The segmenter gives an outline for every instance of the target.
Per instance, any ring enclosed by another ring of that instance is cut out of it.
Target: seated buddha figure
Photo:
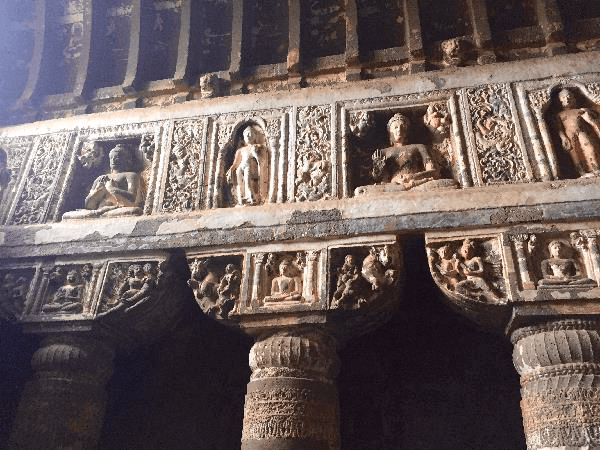
[[[85,208],[67,212],[63,215],[63,219],[80,219],[100,217],[109,217],[138,215],[142,214],[142,209],[144,198],[143,182],[139,173],[132,171],[133,157],[132,151],[126,145],[118,144],[109,153],[110,173],[99,176],[94,182],[89,193],[85,199]]]
[[[82,303],[81,304],[84,285],[77,270],[72,270],[67,273],[65,282],[54,294],[51,301],[42,307],[42,312],[47,313],[81,313],[83,308]]]
[[[543,278],[539,282],[539,286],[570,285],[593,284],[596,282],[582,275],[575,260],[567,256],[565,250],[566,244],[559,240],[552,240],[548,245],[548,250],[551,258],[543,260],[541,264],[541,269]]]
[[[372,154],[373,164],[372,175],[374,180],[378,182],[378,186],[362,186],[355,189],[355,194],[360,194],[374,192],[393,192],[413,190],[424,190],[458,186],[452,179],[439,179],[439,171],[429,153],[427,146],[420,144],[406,144],[410,124],[409,119],[402,114],[397,113],[388,121],[387,128],[389,136],[390,147],[377,150]]]
[[[293,276],[292,272],[291,261],[288,259],[284,259],[279,266],[279,275],[272,280],[270,295],[264,298],[264,303],[276,303],[294,301],[300,301],[302,297],[302,279],[298,276]]]

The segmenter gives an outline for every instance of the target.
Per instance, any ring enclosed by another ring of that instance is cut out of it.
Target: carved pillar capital
[[[47,337],[33,356],[32,365],[35,372],[34,379],[26,385],[17,413],[11,439],[11,448],[94,448],[99,437],[105,411],[106,396],[104,386],[112,372],[113,349],[101,341],[85,336],[68,334]]]
[[[600,444],[600,321],[590,320],[562,320],[519,329],[512,334],[511,339],[514,344],[513,361],[521,377],[521,385],[523,420],[528,449],[557,448],[589,448]]]
[[[334,380],[338,365],[338,360],[335,350],[335,342],[331,336],[316,328],[304,328],[289,332],[279,333],[258,339],[250,352],[250,364],[252,375],[247,389],[242,437],[242,449],[289,449],[340,449],[337,391]]]

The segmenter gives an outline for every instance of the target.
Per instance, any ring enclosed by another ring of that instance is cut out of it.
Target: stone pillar
[[[519,329],[511,335],[514,346],[513,358],[515,366],[521,376],[521,406],[528,450],[588,449],[600,447],[600,421],[600,321],[562,320]]]
[[[334,339],[322,331],[315,329],[305,329],[277,333],[259,338],[250,351],[251,380],[248,385],[245,403],[242,439],[242,450],[268,449],[279,450],[331,450],[340,448],[339,430],[338,398],[334,379],[337,373],[338,361]]]
[[[35,372],[33,380],[26,385],[17,413],[12,433],[10,447],[14,449],[87,449],[96,447],[102,426],[105,410],[105,384],[112,373],[113,350],[101,342],[89,337],[66,335],[57,335],[45,339],[32,358],[32,365]]]

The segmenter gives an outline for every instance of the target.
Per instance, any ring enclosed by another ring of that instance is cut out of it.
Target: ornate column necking
[[[512,341],[514,345],[513,361],[521,377],[522,413],[528,450],[567,448],[571,449],[590,448],[600,444],[600,321],[562,320],[519,329],[512,334]]]
[[[335,342],[331,336],[317,329],[295,330],[287,332],[283,331],[258,340],[251,349],[249,361],[252,372],[246,395],[242,439],[242,450],[274,448],[272,449],[340,449],[339,432],[338,397],[334,380],[338,369],[338,361]]]
[[[105,384],[112,373],[113,349],[94,338],[68,335],[46,337],[32,358],[32,364],[35,374],[33,380],[26,385],[17,413],[11,439],[10,448],[17,449],[86,449],[95,447],[102,427],[106,404]]]

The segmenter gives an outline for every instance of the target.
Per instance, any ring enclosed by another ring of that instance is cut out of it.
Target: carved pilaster
[[[47,337],[33,356],[32,365],[35,372],[34,379],[26,385],[18,410],[11,438],[10,448],[17,449],[66,448],[73,449],[94,448],[99,437],[105,411],[105,384],[112,373],[113,350],[101,342],[88,337],[64,335]]]
[[[252,375],[247,389],[242,437],[242,450],[256,449],[340,449],[337,390],[334,381],[337,372],[338,362],[333,338],[317,329],[304,329],[291,332],[280,332],[258,340],[251,349],[249,358]]]
[[[563,320],[520,329],[511,334],[514,346],[513,359],[515,366],[521,377],[521,387],[523,420],[528,450],[554,448],[596,448],[600,441],[600,321],[589,321]]]

